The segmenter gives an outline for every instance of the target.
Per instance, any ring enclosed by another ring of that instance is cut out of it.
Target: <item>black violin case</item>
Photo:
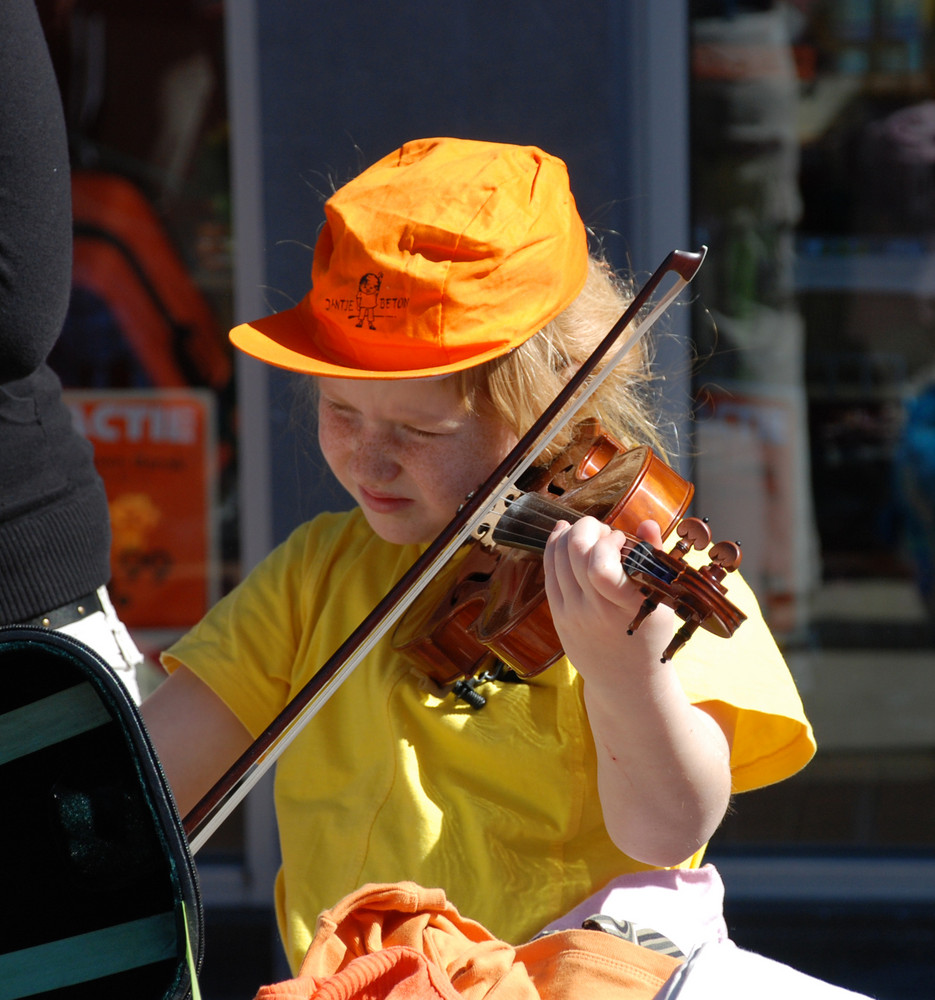
[[[203,915],[196,871],[181,823],[163,773],[135,706],[111,671],[95,652],[69,636],[36,627],[0,627],[0,947],[0,1000],[34,997],[61,1000],[179,1000],[198,993],[197,972],[201,964]]]

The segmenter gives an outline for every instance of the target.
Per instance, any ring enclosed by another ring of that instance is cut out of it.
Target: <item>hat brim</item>
[[[325,355],[309,334],[308,319],[304,304],[234,327],[230,332],[229,337],[234,346],[248,355],[280,368],[296,372],[325,377],[378,380],[398,380],[437,377],[468,369],[507,354],[525,338],[441,365],[429,367],[386,370],[362,367],[337,361]],[[529,337],[538,331],[530,330]]]

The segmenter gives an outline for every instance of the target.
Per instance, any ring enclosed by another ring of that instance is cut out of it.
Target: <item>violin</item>
[[[703,263],[708,248],[693,252],[673,250],[649,277],[585,363],[581,364],[534,424],[456,514],[446,529],[434,540],[398,582],[324,664],[184,818],[183,825],[194,854],[271,767],[349,675],[390,631],[451,560],[460,557],[464,545],[490,518],[490,514],[518,484],[572,416],[689,284]],[[600,450],[593,456],[600,465]]]
[[[555,523],[591,515],[628,535],[631,544],[624,556],[624,571],[639,587],[645,601],[626,631],[631,635],[660,603],[672,607],[684,623],[661,655],[668,661],[699,627],[728,638],[747,617],[728,600],[722,579],[741,564],[740,545],[721,541],[711,549],[709,564],[698,571],[683,560],[690,549],[706,550],[713,539],[705,520],[682,517],[693,496],[694,488],[645,446],[628,450],[593,420],[583,421],[572,444],[547,469],[533,468],[477,528],[472,536],[399,621],[393,635],[394,648],[409,655],[432,680],[444,687],[488,671],[499,660],[523,678],[538,675],[564,655],[545,597],[542,552]],[[633,535],[638,525],[647,518],[657,521],[664,539],[675,529],[678,540],[671,552],[660,551]]]

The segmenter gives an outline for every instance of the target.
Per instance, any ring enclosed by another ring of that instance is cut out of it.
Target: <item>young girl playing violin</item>
[[[357,506],[304,523],[163,657],[171,676],[142,707],[183,816],[266,727],[451,520],[464,500],[489,475],[624,311],[632,292],[589,249],[562,161],[535,148],[445,138],[411,142],[373,165],[330,197],[314,253],[311,292],[294,308],[235,328],[234,345],[270,363],[315,377],[321,452]],[[621,565],[627,536],[591,517],[556,525],[544,554],[547,603],[567,657],[523,683],[506,674],[479,685],[487,704],[478,711],[431,683],[387,637],[379,643],[284,753],[277,766],[276,803],[283,858],[275,901],[289,960],[298,968],[320,911],[364,883],[406,880],[444,888],[453,905],[504,939],[519,943],[621,876],[660,869],[696,869],[733,793],[780,780],[806,764],[815,747],[795,687],[745,583],[734,575],[729,596],[748,618],[730,641],[699,631],[672,661],[659,660],[674,630],[672,611],[660,606],[632,636],[626,630],[644,599]],[[637,346],[540,459],[546,465],[592,416],[625,445],[659,445],[647,391],[648,351]],[[658,547],[659,525],[646,521],[638,534]]]

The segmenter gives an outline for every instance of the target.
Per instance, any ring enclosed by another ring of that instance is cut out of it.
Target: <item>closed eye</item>
[[[333,413],[340,416],[350,416],[356,412],[352,407],[339,403],[334,400],[323,397],[321,402]]]
[[[441,433],[436,431],[431,431],[410,425],[403,425],[403,429],[405,432],[421,438],[433,438],[445,436]]]

